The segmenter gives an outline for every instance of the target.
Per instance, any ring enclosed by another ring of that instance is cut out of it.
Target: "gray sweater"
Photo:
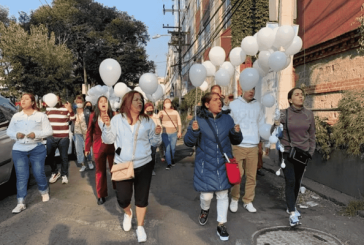
[[[315,136],[315,122],[313,112],[302,107],[300,110],[292,106],[288,108],[288,127],[290,135],[292,145],[301,149],[308,152],[312,157],[315,150],[316,145]],[[290,146],[288,139],[286,123],[286,110],[281,110],[280,122],[284,125],[283,136],[280,142],[284,146],[285,152],[289,152],[291,147]]]

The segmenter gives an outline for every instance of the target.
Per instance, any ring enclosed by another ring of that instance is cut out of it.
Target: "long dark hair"
[[[120,113],[124,116],[124,114],[131,120],[131,124],[133,124],[133,120],[131,116],[130,111],[132,103],[134,96],[134,94],[140,94],[142,102],[142,109],[139,114],[139,120],[141,120],[143,118],[149,120],[149,116],[145,114],[144,110],[144,101],[143,96],[140,92],[136,91],[131,91],[124,95],[120,109]]]
[[[30,97],[32,104],[33,102],[32,106],[32,109],[38,111],[39,111],[39,107],[38,109],[37,104],[35,100],[35,96],[31,93],[24,93],[23,95],[22,93],[22,98],[24,95],[28,95]]]
[[[106,96],[100,96],[97,101],[96,105],[94,106],[95,110],[94,109],[94,114],[91,125],[91,133],[95,132],[94,131],[95,126],[98,120],[98,118],[101,114],[101,112],[99,108],[99,102],[101,98],[105,98],[106,99],[108,104],[108,108],[107,113],[110,118],[110,120],[113,116],[113,114],[110,103]]]

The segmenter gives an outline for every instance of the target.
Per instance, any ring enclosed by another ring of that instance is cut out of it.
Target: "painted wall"
[[[355,19],[361,15],[361,7],[364,2],[363,0],[299,0],[297,3],[297,11],[298,15],[296,23],[300,25],[299,34],[303,41],[303,49],[308,48],[336,37],[354,29],[358,28],[359,24],[355,22]]]

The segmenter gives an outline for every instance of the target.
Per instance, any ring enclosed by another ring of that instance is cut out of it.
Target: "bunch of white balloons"
[[[96,105],[97,101],[98,101],[99,97],[103,96],[107,97],[110,103],[112,110],[117,111],[115,110],[119,108],[121,104],[121,102],[122,96],[118,96],[120,95],[111,87],[98,85],[97,86],[90,88],[87,93],[86,97],[86,101],[90,101],[93,105]]]
[[[162,98],[166,92],[166,89],[164,84],[158,84],[158,79],[156,75],[157,74],[149,73],[145,73],[140,77],[139,82],[139,87],[135,87],[137,88],[133,89],[142,93],[144,97],[153,102],[154,102]]]

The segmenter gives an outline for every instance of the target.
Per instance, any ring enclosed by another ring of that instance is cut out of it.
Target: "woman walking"
[[[46,155],[47,153],[45,145],[41,143],[43,139],[53,134],[52,128],[46,115],[38,110],[34,95],[30,93],[24,93],[21,99],[21,105],[22,111],[15,114],[12,118],[9,126],[7,130],[7,135],[16,141],[13,147],[12,154],[16,175],[17,196],[18,204],[12,211],[12,213],[19,213],[26,209],[25,199],[27,195],[27,188],[29,176],[29,166],[31,165],[33,174],[36,180],[40,194],[42,195],[42,201],[45,202],[49,201],[49,192],[48,183],[44,169]]]
[[[106,161],[108,162],[110,171],[114,160],[114,153],[115,149],[113,144],[108,144],[103,142],[101,138],[102,130],[105,124],[104,117],[107,116],[112,119],[113,113],[110,104],[108,100],[105,96],[100,96],[95,107],[95,112],[90,115],[89,123],[86,136],[85,149],[85,154],[87,157],[90,153],[90,149],[92,145],[95,162],[96,169],[95,173],[96,177],[96,185],[97,201],[98,205],[102,205],[106,200],[107,195],[108,197],[107,184],[106,165]],[[113,185],[114,189],[115,189],[114,183]]]
[[[304,93],[302,89],[298,88],[294,88],[288,92],[288,99],[290,107],[285,110],[281,110],[280,120],[275,121],[276,125],[283,124],[283,134],[280,141],[284,148],[283,154],[280,154],[280,161],[283,157],[286,166],[283,170],[285,178],[285,192],[287,208],[287,213],[290,213],[289,222],[292,227],[300,224],[299,220],[302,216],[296,207],[296,203],[302,179],[306,166],[306,165],[289,160],[288,157],[292,146],[300,149],[308,153],[310,158],[312,158],[316,146],[315,137],[315,121],[314,119],[313,112],[303,107],[304,99]]]
[[[81,167],[79,171],[82,172],[86,170],[85,159],[84,151],[85,147],[85,142],[87,131],[86,113],[84,110],[84,101],[82,96],[77,96],[75,100],[76,106],[77,107],[76,112],[76,117],[74,129],[75,143],[75,147],[77,155],[77,161],[80,166],[81,164]],[[94,166],[92,162],[92,155],[88,154],[87,158],[88,164],[90,170],[94,169]]]
[[[227,219],[227,213],[229,204],[228,197],[228,191],[231,187],[227,175],[225,166],[226,158],[219,149],[220,144],[223,152],[230,158],[233,158],[231,144],[235,145],[240,144],[243,138],[239,125],[234,125],[234,121],[229,115],[222,113],[222,105],[219,94],[215,93],[206,93],[202,99],[202,106],[196,118],[192,119],[185,135],[184,142],[186,146],[191,147],[196,146],[195,168],[194,175],[194,186],[197,192],[201,192],[200,197],[200,201],[201,211],[199,217],[199,221],[200,225],[205,225],[208,219],[211,201],[215,192],[217,200],[217,233],[221,240],[225,241],[229,239],[229,235],[225,226]]]
[[[172,108],[172,104],[170,99],[165,99],[163,103],[163,110],[159,112],[158,116],[161,120],[163,128],[162,139],[165,151],[165,158],[167,162],[167,166],[166,169],[169,170],[171,166],[175,166],[174,159],[175,150],[177,139],[181,138],[182,133],[182,129],[180,116],[178,112]]]
[[[111,123],[108,115],[104,115],[105,126],[103,129],[102,138],[104,142],[111,144],[115,144],[118,152],[115,156],[115,164],[125,163],[132,160],[134,168],[134,178],[129,180],[115,181],[119,206],[124,210],[123,230],[128,231],[133,227],[131,223],[133,214],[131,207],[131,199],[134,192],[137,220],[138,226],[136,231],[137,237],[139,242],[144,242],[148,239],[143,226],[148,202],[150,185],[154,166],[151,155],[152,154],[151,147],[157,147],[161,142],[161,127],[156,125],[144,112],[144,102],[143,97],[138,91],[132,91],[124,95],[120,113],[112,118]],[[136,141],[133,140],[136,135]]]

